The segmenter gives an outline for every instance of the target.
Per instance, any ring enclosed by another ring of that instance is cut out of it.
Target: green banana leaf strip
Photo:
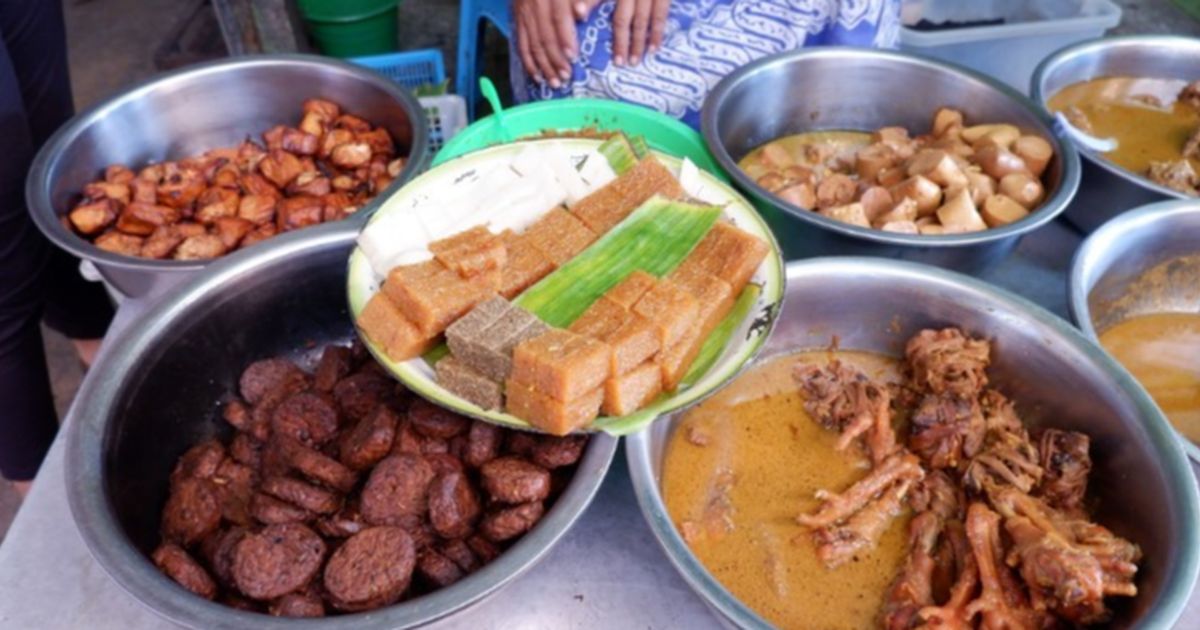
[[[551,326],[565,328],[573,322],[596,300],[632,272],[639,269],[656,276],[663,276],[680,264],[721,215],[721,208],[679,202],[655,196],[642,205],[616,227],[587,249],[519,296],[514,303],[536,315]]]
[[[689,386],[702,378],[719,358],[733,335],[754,306],[762,288],[752,283],[745,288],[728,314],[706,340],[700,352],[690,368],[683,381],[684,386]],[[632,414],[621,417],[606,417],[598,418],[589,427],[616,436],[622,436],[637,432],[654,421],[661,412],[666,398],[665,393],[646,407]]]
[[[611,136],[598,147],[598,152],[606,158],[610,166],[618,176],[636,165],[638,159],[638,155],[628,137],[622,133]]]
[[[629,137],[630,144],[635,154],[639,160],[650,154],[650,149],[647,142],[643,136],[635,136]]]

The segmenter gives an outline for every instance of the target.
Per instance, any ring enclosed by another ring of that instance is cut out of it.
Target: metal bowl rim
[[[1168,422],[1136,380],[1101,349],[1068,323],[1033,302],[1003,289],[963,274],[919,263],[871,257],[819,257],[788,263],[787,279],[808,275],[831,279],[848,272],[895,277],[900,281],[932,282],[985,297],[988,301],[1030,318],[1052,330],[1060,340],[1080,351],[1118,385],[1140,411],[1140,419],[1150,438],[1169,485],[1168,491],[1179,507],[1180,533],[1184,540],[1184,547],[1174,551],[1177,561],[1173,572],[1165,576],[1163,592],[1138,622],[1141,627],[1170,628],[1183,612],[1200,573],[1200,541],[1187,535],[1200,527],[1200,492],[1188,461]],[[626,460],[639,507],[660,546],[682,577],[705,602],[741,628],[773,628],[770,624],[729,592],[704,566],[688,547],[673,525],[651,465],[649,431],[644,431],[626,438]],[[682,409],[658,421],[668,421],[690,410]],[[787,317],[791,311],[786,303],[781,317]]]
[[[1025,234],[1050,222],[1064,211],[1074,197],[1080,184],[1081,166],[1076,148],[1056,131],[1049,117],[1023,94],[992,78],[960,65],[909,52],[886,51],[838,46],[803,48],[768,56],[741,67],[721,80],[706,99],[701,115],[702,135],[714,158],[738,185],[748,191],[751,196],[782,210],[791,216],[838,234],[885,245],[913,247],[946,248],[986,244]],[[1004,227],[969,233],[948,235],[907,235],[859,227],[831,219],[784,201],[760,186],[740,169],[720,140],[718,130],[720,125],[718,106],[743,81],[763,68],[812,58],[850,58],[881,59],[889,62],[924,66],[979,82],[1025,109],[1042,123],[1046,136],[1054,142],[1063,166],[1062,178],[1056,191],[1026,217]]]
[[[1069,45],[1059,49],[1040,62],[1031,77],[1030,92],[1033,103],[1047,116],[1053,116],[1047,105],[1048,96],[1043,93],[1042,83],[1046,75],[1071,58],[1109,48],[1150,44],[1187,46],[1193,48],[1200,47],[1200,40],[1177,35],[1123,35],[1101,37]],[[1098,152],[1078,145],[1073,138],[1068,137],[1067,142],[1072,145],[1083,158],[1104,170],[1144,189],[1171,198],[1185,200],[1195,197],[1156,183],[1144,176],[1124,168],[1106,159]]]
[[[189,627],[257,627],[278,630],[302,628],[343,629],[370,627],[409,627],[441,619],[478,602],[499,590],[539,562],[581,516],[599,489],[615,455],[618,439],[604,434],[593,436],[570,484],[539,524],[491,563],[452,586],[407,602],[367,612],[310,620],[278,618],[238,610],[199,598],[174,584],[154,567],[149,558],[133,545],[118,522],[106,496],[103,480],[106,420],[94,411],[111,408],[126,392],[124,377],[178,317],[225,286],[268,265],[326,247],[351,245],[358,232],[350,225],[336,231],[308,231],[304,238],[282,242],[276,247],[250,251],[248,255],[219,259],[201,273],[169,291],[111,342],[81,387],[66,435],[65,479],[68,502],[75,524],[92,556],[124,591],[157,615]]]
[[[1075,252],[1068,275],[1068,306],[1072,320],[1085,336],[1099,345],[1099,335],[1094,326],[1088,304],[1088,298],[1096,278],[1089,279],[1099,259],[1116,242],[1126,235],[1150,228],[1162,221],[1170,222],[1175,216],[1195,214],[1200,215],[1200,199],[1193,198],[1185,200],[1169,200],[1152,203],[1124,212],[1110,220],[1089,236]],[[1200,464],[1200,446],[1172,428],[1174,433],[1185,451],[1192,460]],[[1200,255],[1200,244],[1196,251]]]
[[[282,53],[221,59],[189,65],[150,77],[78,113],[56,131],[36,154],[25,182],[25,193],[30,215],[42,233],[56,245],[76,256],[113,268],[159,272],[177,272],[196,271],[206,266],[209,261],[198,262],[150,259],[120,255],[103,250],[63,227],[49,199],[47,180],[50,168],[64,149],[77,139],[78,135],[112,110],[128,102],[143,98],[161,85],[182,79],[204,76],[245,68],[271,66],[311,67],[338,70],[381,89],[397,101],[409,117],[413,132],[409,156],[413,156],[389,186],[359,210],[355,215],[368,216],[387,198],[424,167],[428,159],[428,126],[420,102],[400,85],[364,67],[333,58],[297,53]],[[332,223],[363,221],[357,216],[352,216]],[[279,236],[265,241],[270,244]]]

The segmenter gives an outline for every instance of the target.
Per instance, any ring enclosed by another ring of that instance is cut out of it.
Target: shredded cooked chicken
[[[840,493],[818,491],[822,505],[814,513],[797,516],[797,522],[811,530],[819,558],[831,570],[875,546],[882,534],[907,505],[916,513],[909,526],[909,556],[888,591],[880,622],[887,630],[979,628],[987,630],[1102,623],[1112,617],[1105,598],[1137,595],[1135,580],[1140,548],[1088,519],[1085,500],[1091,467],[1089,438],[1080,432],[1045,428],[1033,440],[1011,401],[988,385],[989,344],[952,329],[921,331],[907,343],[907,381],[879,385],[857,370],[835,361],[825,366],[797,365],[794,372],[810,415],[825,428],[839,432],[839,451],[860,440],[872,457],[873,469]],[[893,414],[908,418],[908,438],[897,444]]]

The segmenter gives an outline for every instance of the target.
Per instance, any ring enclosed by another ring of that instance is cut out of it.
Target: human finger
[[[518,14],[515,34],[518,52],[525,71],[533,80],[539,83],[544,81],[540,68],[536,62],[532,53],[530,44],[531,30],[527,25],[525,20]]]
[[[541,0],[537,5],[537,21],[541,52],[550,65],[542,67],[551,86],[556,88],[560,86],[561,82],[569,78],[571,63],[563,51],[557,35],[557,28],[554,21],[553,0]]]
[[[653,0],[653,7],[651,15],[650,34],[648,51],[653,52],[661,48],[664,38],[666,22],[668,17],[670,5],[670,0]]]
[[[575,19],[578,21],[582,21],[587,19],[591,13],[601,0],[576,0],[573,4],[573,8]]]
[[[649,27],[653,0],[636,0],[630,31],[630,64],[638,65],[646,51],[647,41],[649,34]]]
[[[612,20],[613,38],[613,63],[618,66],[623,66],[628,58],[630,50],[630,31],[634,8],[636,0],[617,0]]]

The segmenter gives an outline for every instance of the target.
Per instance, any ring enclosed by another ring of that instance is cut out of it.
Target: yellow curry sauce
[[[713,575],[741,601],[775,625],[786,628],[860,628],[874,626],[889,586],[905,560],[908,515],[895,520],[875,549],[834,570],[827,570],[817,558],[810,530],[796,523],[797,514],[812,512],[820,505],[813,495],[819,488],[840,492],[867,473],[870,461],[858,451],[835,452],[836,433],[823,429],[804,412],[802,398],[791,374],[797,360],[822,364],[835,356],[881,381],[899,381],[898,362],[879,355],[842,351],[804,353],[777,358],[751,370],[688,414],[677,424],[666,450],[662,482],[663,495],[672,520],[689,541],[690,548]]]
[[[1184,80],[1149,78],[1111,77],[1072,84],[1064,88],[1048,100],[1051,111],[1067,113],[1071,107],[1076,107],[1085,115],[1091,129],[1086,129],[1092,136],[1117,139],[1118,148],[1104,155],[1108,160],[1137,174],[1145,174],[1151,162],[1164,162],[1178,160],[1188,139],[1200,125],[1200,112],[1177,101],[1177,95],[1189,82]],[[1200,161],[1191,159],[1193,168],[1200,170]]]
[[[1139,380],[1177,429],[1193,442],[1200,443],[1200,313],[1158,313],[1132,317],[1105,330],[1100,335],[1101,344]]]

